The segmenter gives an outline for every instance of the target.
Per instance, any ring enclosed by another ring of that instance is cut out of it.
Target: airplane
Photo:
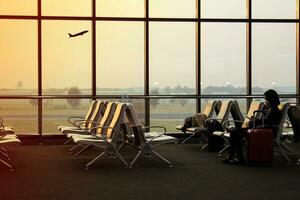
[[[78,36],[83,35],[89,31],[87,30],[74,34],[68,33],[69,37],[74,37]]]

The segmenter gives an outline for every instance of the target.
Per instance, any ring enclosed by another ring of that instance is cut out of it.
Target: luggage
[[[297,106],[291,106],[288,111],[288,116],[290,121],[292,125],[292,127],[294,134],[294,142],[299,142],[300,140],[300,108]]]
[[[215,131],[223,131],[223,128],[221,123],[220,123],[216,120],[211,120],[206,124],[207,126],[207,135],[206,135],[208,139],[208,150],[211,151],[215,151],[217,152],[223,149],[224,147],[224,139],[225,138],[221,137],[211,134]]]
[[[273,132],[271,128],[259,128],[255,129],[252,129],[248,131],[247,136],[247,158],[248,164],[272,164],[273,162]]]

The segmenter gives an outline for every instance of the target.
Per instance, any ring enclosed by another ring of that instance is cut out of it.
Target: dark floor
[[[266,167],[235,166],[222,164],[214,152],[200,152],[199,145],[166,145],[157,149],[173,162],[173,168],[169,168],[159,161],[144,158],[138,161],[133,169],[124,168],[121,163],[114,159],[105,159],[86,171],[83,166],[97,154],[97,150],[93,149],[75,160],[68,153],[69,145],[24,145],[19,147],[9,147],[10,155],[15,167],[15,172],[10,172],[7,168],[0,166],[0,200],[29,199],[39,200],[52,199],[88,200],[92,199],[103,200],[126,199],[130,200],[165,199],[247,199],[300,199],[300,166],[293,164],[288,166],[279,157],[275,157],[275,165]],[[128,160],[133,159],[134,151],[123,149]]]

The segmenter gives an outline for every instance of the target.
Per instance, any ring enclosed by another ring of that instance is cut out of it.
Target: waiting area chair
[[[169,167],[173,167],[172,166],[171,162],[164,157],[155,150],[156,147],[167,143],[177,143],[177,139],[171,136],[167,136],[166,133],[166,128],[161,126],[143,126],[138,119],[136,112],[134,108],[133,104],[127,103],[126,115],[130,129],[132,130],[132,134],[134,138],[134,143],[128,145],[133,146],[139,151],[135,157],[131,162],[129,166],[130,167],[132,167],[140,156],[144,154],[148,157],[154,156],[155,157],[161,160],[166,163]],[[146,132],[146,130],[150,129],[154,129],[152,128],[159,128],[163,130],[164,131],[158,132]]]
[[[218,114],[215,118],[208,118],[205,123],[211,123],[214,121],[216,121],[221,124],[226,120],[227,120],[230,113],[233,102],[232,100],[225,100],[227,101],[222,101],[219,113]],[[187,131],[191,133],[192,134],[181,143],[183,144],[187,142],[187,141],[196,136],[201,137],[206,141],[203,142],[207,142],[208,138],[205,135],[208,131],[207,127],[201,128],[193,127],[191,128],[187,128]],[[204,150],[208,145],[209,144],[206,144],[200,149]]]

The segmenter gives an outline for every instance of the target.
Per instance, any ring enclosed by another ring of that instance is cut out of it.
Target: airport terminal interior
[[[49,0],[0,0],[0,200],[97,199],[185,199],[298,199],[300,178],[300,55],[300,0]],[[278,111],[278,121],[268,124],[274,110]],[[239,139],[240,148],[235,146],[237,132],[241,134],[246,129],[245,135]],[[268,95],[270,91],[278,99],[272,107],[273,100]],[[233,155],[239,158],[229,159],[235,147]]]

